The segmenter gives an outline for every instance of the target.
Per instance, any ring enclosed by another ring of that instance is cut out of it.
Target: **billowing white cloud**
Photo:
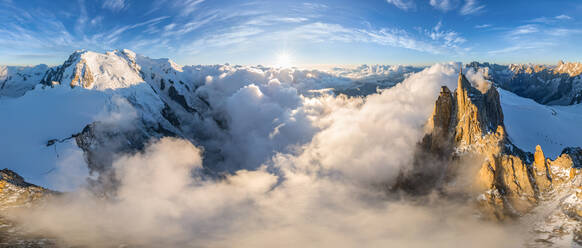
[[[241,169],[220,178],[210,179],[201,174],[203,147],[196,147],[186,140],[171,138],[153,140],[142,153],[121,155],[114,163],[115,177],[121,183],[112,199],[96,197],[90,192],[83,190],[50,199],[42,206],[9,215],[35,232],[53,234],[68,245],[111,246],[123,245],[153,247],[263,247],[267,246],[286,247],[375,247],[387,245],[401,247],[452,246],[495,247],[516,247],[522,242],[521,228],[491,224],[478,220],[466,202],[449,201],[444,197],[421,197],[405,200],[377,185],[391,185],[399,173],[410,166],[415,144],[423,134],[423,126],[431,112],[441,85],[456,86],[456,63],[435,65],[409,77],[401,84],[365,98],[326,95],[300,96],[292,85],[298,75],[282,69],[281,75],[264,82],[262,72],[243,70],[206,80],[211,101],[222,101],[222,105],[214,103],[232,122],[230,135],[237,146],[242,146],[246,157],[236,153],[225,153],[227,160],[243,163],[250,159],[264,158],[261,167],[250,169]],[[288,151],[276,149],[272,144],[296,147]],[[302,135],[310,137],[305,143],[289,138]],[[264,155],[277,150],[273,157]],[[121,101],[119,111],[125,111]],[[114,110],[112,120],[118,120]]]
[[[320,167],[333,173],[338,173],[348,178],[361,182],[372,182],[379,183],[392,181],[403,168],[410,164],[415,145],[423,133],[422,128],[432,110],[432,106],[441,85],[444,84],[453,89],[456,76],[455,72],[456,64],[439,64],[412,75],[402,83],[390,89],[363,99],[324,98],[319,100],[325,100],[322,111],[329,114],[319,117],[315,124],[323,128],[305,148],[305,152],[296,159],[305,162],[296,164],[303,164],[305,170],[315,167]]]

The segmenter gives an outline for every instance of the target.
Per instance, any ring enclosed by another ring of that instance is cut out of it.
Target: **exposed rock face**
[[[8,169],[2,169],[0,172],[0,209],[19,206],[28,205],[38,200],[50,192],[47,189],[25,182],[23,178],[14,172]]]
[[[435,105],[434,112],[427,125],[427,133],[419,145],[413,171],[400,177],[397,187],[408,191],[423,192],[434,189],[447,193],[451,185],[458,185],[460,181],[468,181],[468,187],[463,190],[479,196],[477,204],[485,217],[502,220],[511,217],[522,216],[538,205],[543,196],[562,183],[571,181],[579,171],[573,167],[580,167],[582,148],[567,148],[560,157],[553,161],[545,158],[541,147],[537,146],[535,154],[525,152],[511,143],[506,135],[499,95],[495,87],[491,87],[485,92],[481,92],[471,85],[464,75],[459,74],[458,85],[455,92],[451,92],[447,87],[443,87]],[[468,167],[475,167],[466,179]]]
[[[69,57],[62,65],[54,68],[49,69],[44,76],[40,83],[47,86],[51,86],[55,83],[60,84],[64,79],[65,74],[65,70],[75,63],[75,62],[79,60],[83,52],[84,51],[77,51],[72,54]]]
[[[468,146],[479,143],[484,136],[496,132],[499,127],[503,128],[503,116],[500,104],[498,91],[492,87],[484,94],[472,86],[465,77],[464,75],[460,74],[455,97],[456,103],[456,115],[455,142],[456,146]]]
[[[126,130],[101,122],[95,122],[88,125],[79,133],[72,136],[75,140],[78,147],[84,151],[84,157],[87,163],[90,173],[98,175],[97,179],[87,179],[90,184],[93,191],[98,194],[105,194],[114,193],[115,189],[118,185],[118,183],[112,169],[113,162],[119,154],[129,154],[138,151],[142,151],[150,138],[161,137],[159,133],[163,133],[168,136],[173,136],[164,129],[153,130],[149,130],[136,124],[136,128]]]
[[[0,172],[0,247],[56,247],[54,240],[49,239],[30,234],[25,230],[3,216],[7,209],[20,208],[26,208],[40,201],[44,198],[54,193],[56,193],[41,187],[25,182],[23,178],[14,172],[8,169],[2,169]]]
[[[432,129],[433,134],[432,138],[430,142],[430,151],[439,151],[445,148],[441,145],[447,143],[449,136],[452,122],[454,121],[455,116],[452,115],[453,111],[455,111],[453,104],[453,97],[450,91],[447,87],[443,86],[441,90],[440,94],[436,102],[435,107],[433,113],[433,118],[429,119],[429,129]]]
[[[74,74],[71,76],[73,77],[70,84],[71,87],[80,86],[84,88],[89,88],[93,85],[94,81],[92,72],[89,68],[85,59],[81,59],[81,60],[75,67]]]
[[[550,187],[552,182],[552,178],[551,171],[548,166],[548,163],[540,146],[538,145],[534,154],[534,163],[533,165],[535,181],[537,182],[539,188],[543,190]]]

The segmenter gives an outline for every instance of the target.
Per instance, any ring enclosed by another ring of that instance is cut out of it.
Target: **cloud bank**
[[[432,110],[434,101],[442,84],[455,88],[457,63],[435,65],[409,77],[399,85],[364,98],[327,95],[301,96],[285,83],[273,79],[265,84],[241,83],[234,85],[212,80],[215,87],[230,86],[234,94],[224,98],[223,111],[235,123],[230,132],[235,146],[245,145],[245,157],[234,157],[225,159],[261,160],[274,146],[261,144],[279,138],[275,145],[292,147],[289,152],[280,151],[262,162],[259,168],[238,170],[219,178],[208,178],[202,171],[203,147],[197,147],[185,140],[170,137],[152,141],[142,153],[120,155],[113,164],[114,174],[120,185],[113,197],[100,197],[85,189],[52,198],[39,207],[11,214],[11,218],[39,233],[50,234],[68,245],[85,245],[97,247],[122,245],[152,247],[168,246],[181,247],[329,247],[376,247],[380,246],[411,247],[447,247],[461,245],[479,247],[516,247],[521,241],[520,229],[479,221],[468,203],[448,200],[436,194],[421,197],[405,196],[387,191],[377,185],[390,185],[400,171],[406,171],[411,163],[414,146],[423,133],[423,126]],[[293,137],[303,135],[309,138],[304,143],[275,137]],[[116,121],[115,115],[109,120]]]

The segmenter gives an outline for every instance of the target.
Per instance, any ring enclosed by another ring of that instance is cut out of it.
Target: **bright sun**
[[[291,67],[292,65],[292,59],[291,55],[287,52],[286,51],[282,51],[277,54],[277,61],[276,66],[279,67]]]

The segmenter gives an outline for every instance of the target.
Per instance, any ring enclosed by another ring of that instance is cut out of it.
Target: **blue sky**
[[[276,64],[283,53],[294,65],[339,64],[412,64],[423,65],[447,61],[486,61],[500,63],[540,63],[555,64],[558,60],[579,61],[582,53],[582,1],[574,0],[535,1],[435,0],[329,0],[307,1],[266,0],[252,1],[218,0],[156,1],[126,0],[64,0],[40,1],[0,0],[0,64],[61,64],[75,49],[87,49],[101,52],[109,50],[127,48],[154,58],[167,57],[181,64]]]

